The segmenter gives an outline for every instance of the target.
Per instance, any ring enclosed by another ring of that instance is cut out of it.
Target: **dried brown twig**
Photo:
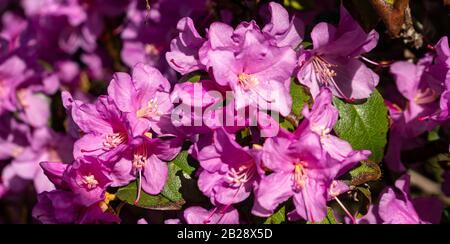
[[[386,2],[386,0],[369,0],[372,5],[385,24],[388,31],[391,36],[395,38],[404,38],[405,42],[409,44],[412,44],[415,48],[419,48],[423,46],[423,36],[414,29],[411,13],[409,6],[409,0],[395,0],[393,4]]]

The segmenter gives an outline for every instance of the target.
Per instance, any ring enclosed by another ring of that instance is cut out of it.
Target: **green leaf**
[[[280,117],[280,126],[285,129],[289,131],[293,132],[295,129],[294,125],[284,118],[282,117]]]
[[[309,49],[311,47],[312,49],[313,43],[308,41],[304,41],[300,44],[306,49]]]
[[[285,214],[285,206],[284,206],[281,208],[275,213],[271,216],[266,219],[264,223],[265,224],[280,224],[286,221]]]
[[[180,83],[187,82],[196,83],[202,80],[204,80],[208,79],[208,75],[206,72],[202,71],[196,71],[189,73],[181,77],[180,81],[179,81]]]
[[[236,135],[236,142],[242,146],[246,146],[250,145],[252,137],[251,138],[251,133],[249,127],[242,129],[237,132]]]
[[[335,218],[333,211],[331,208],[327,208],[327,215],[324,220],[323,219],[321,223],[320,221],[320,224],[338,224],[338,223]]]
[[[357,186],[371,181],[375,181],[382,177],[381,176],[381,170],[378,164],[373,162],[367,161],[362,161],[360,165],[351,170],[350,170],[349,174],[351,179],[350,181],[350,185]]]
[[[433,130],[429,132],[427,136],[427,140],[430,142],[437,141],[440,139],[439,130],[440,132],[440,126],[438,126],[433,129]]]
[[[137,206],[143,208],[155,210],[180,210],[185,203],[185,201],[180,191],[181,185],[180,172],[182,177],[189,179],[194,171],[196,169],[188,164],[188,151],[182,151],[175,159],[168,164],[169,169],[167,182],[162,192],[158,195],[150,195],[142,191],[140,200]],[[118,190],[116,194],[117,198],[130,204],[134,204],[137,192],[137,182],[133,182],[128,185]]]
[[[292,97],[293,102],[292,107],[292,111],[295,115],[300,116],[301,116],[301,112],[305,104],[308,104],[312,99],[305,87],[298,83],[297,79],[293,79],[291,83],[290,93]]]
[[[385,146],[387,142],[387,134],[389,126],[388,119],[388,112],[383,99],[379,92],[375,90],[368,100],[361,104],[353,104],[347,103],[337,98],[334,99],[334,105],[338,108],[340,117],[334,129],[338,136],[351,144],[355,150],[370,150],[372,153],[369,159],[374,162],[379,163],[383,159]]]
[[[335,218],[333,211],[329,206],[327,209],[327,216],[320,222],[315,223],[311,222],[307,222],[307,224],[338,224],[338,223]]]
[[[369,188],[365,186],[357,186],[359,187],[355,187],[353,197],[352,195],[353,200],[349,206],[353,211],[352,212],[360,214],[361,213],[362,213],[366,214],[370,207],[372,203],[372,196]]]
[[[179,153],[179,154],[172,162],[180,169],[182,170],[184,174],[186,174],[190,176],[192,176],[192,174],[195,170],[195,168],[188,164],[188,158],[189,156],[188,151],[184,150]]]
[[[298,1],[300,0],[284,0],[284,6],[294,8],[292,9],[299,10],[303,10],[304,8],[304,6]]]

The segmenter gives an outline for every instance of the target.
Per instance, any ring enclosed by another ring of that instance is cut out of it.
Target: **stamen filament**
[[[134,202],[134,205],[137,206],[139,202],[141,196],[142,186],[142,169],[139,169],[138,172],[138,189],[137,196]]]
[[[356,224],[356,221],[354,217],[345,206],[339,199],[336,195],[334,198],[336,201],[340,206],[346,214],[351,220],[353,224]]]

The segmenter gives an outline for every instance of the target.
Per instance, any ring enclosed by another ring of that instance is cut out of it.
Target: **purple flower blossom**
[[[440,81],[445,88],[441,96],[440,101],[440,111],[430,117],[433,119],[439,121],[445,121],[450,117],[449,113],[450,93],[450,50],[449,46],[448,37],[444,37],[435,45],[436,55],[434,63],[430,68],[430,72],[431,76]]]
[[[429,70],[432,59],[430,55],[419,61],[417,65],[407,62],[400,62],[394,63],[391,67],[391,71],[396,79],[396,84],[399,92],[407,101],[406,106],[403,111],[400,107],[388,102],[388,107],[393,123],[391,127],[388,150],[385,156],[385,159],[390,169],[399,172],[406,170],[401,162],[400,152],[406,148],[411,149],[420,145],[411,141],[423,133],[432,129],[438,124],[431,120],[425,120],[421,118],[435,114],[439,110],[438,98],[442,90],[441,82],[433,78]]]
[[[71,118],[85,134],[85,135],[76,142],[74,146],[74,157],[77,158],[86,155],[97,156],[101,156],[103,160],[110,160],[120,158],[121,154],[127,147],[132,138],[131,138],[129,126],[124,115],[120,112],[111,98],[105,96],[99,97],[95,104],[85,104],[78,100],[74,100],[69,93],[63,91],[62,96],[65,106],[71,113]]]
[[[215,117],[217,110],[211,108],[220,105],[223,101],[222,87],[218,86],[215,82],[208,80],[195,83],[187,82],[175,85],[173,90],[170,96],[171,100],[175,107],[171,115],[172,124],[186,137],[194,141],[197,134],[204,134],[212,132],[210,125],[214,125]]]
[[[172,45],[170,41],[173,36],[173,32],[183,27],[176,23],[182,18],[189,16],[195,18],[202,16],[206,14],[205,8],[206,4],[206,0],[160,0],[152,2],[150,10],[147,10],[145,1],[133,0],[129,7],[127,14],[127,23],[121,34],[123,40],[124,46],[121,53],[122,58],[129,67],[133,67],[138,63],[143,63],[157,67],[162,73],[168,77],[175,77],[173,70],[169,69],[168,63],[174,67],[170,62],[166,62],[165,54]],[[192,52],[187,49],[182,49],[188,52]]]
[[[130,124],[133,136],[137,136],[142,135],[150,129],[161,135],[161,128],[159,124],[161,117],[170,113],[172,106],[169,95],[170,87],[169,81],[163,77],[159,71],[152,67],[143,64],[139,64],[134,67],[132,77],[125,73],[116,73],[108,88],[108,94],[113,99],[119,110],[125,113]]]
[[[357,221],[360,223],[369,223],[373,224],[377,223],[396,224],[414,224],[435,223],[439,223],[440,221],[443,204],[438,199],[432,198],[421,198],[412,200],[409,193],[410,183],[409,175],[405,175],[396,181],[395,188],[391,187],[386,188],[382,193],[378,205],[372,206],[367,215]]]
[[[7,165],[2,174],[2,179],[6,188],[13,190],[17,187],[14,182],[15,177],[30,181],[33,181],[37,193],[53,190],[55,187],[51,181],[45,176],[43,171],[39,165],[40,162],[45,161],[59,162],[65,160],[72,160],[71,150],[72,150],[71,146],[73,142],[70,138],[53,132],[46,128],[42,128],[29,135],[30,142],[26,144],[14,144],[11,156],[13,157],[11,164]],[[60,144],[55,144],[55,138]]]
[[[311,94],[315,97],[320,92],[320,88],[325,86],[330,88],[335,96],[349,100],[368,98],[378,84],[379,80],[378,75],[368,68],[358,59],[361,55],[370,51],[376,46],[378,39],[378,33],[375,31],[366,34],[359,24],[355,21],[343,6],[341,8],[341,18],[338,28],[326,23],[320,23],[313,28],[311,35],[314,49],[310,50],[304,50],[300,57],[299,61],[300,69],[297,76],[300,82],[310,88]]]
[[[35,93],[30,89],[25,88],[21,88],[16,92],[17,100],[17,107],[19,110],[19,117],[30,125],[34,127],[43,127],[47,125],[50,117],[50,103],[48,99],[44,94],[40,93]]]
[[[6,111],[15,111],[17,99],[15,95],[16,89],[20,84],[25,79],[24,74],[26,68],[26,64],[19,58],[14,56],[0,63],[0,114]]]
[[[55,185],[57,189],[59,188],[68,189],[69,187],[65,181],[64,183],[64,174],[69,166],[70,165],[59,162],[41,162],[40,165],[48,179]]]
[[[224,129],[217,129],[214,133],[212,144],[201,149],[197,157],[203,169],[199,176],[198,184],[200,189],[206,196],[210,197],[212,202],[224,205],[228,205],[240,202],[248,198],[259,180],[259,175],[257,162],[252,154],[257,154],[248,148],[243,148],[237,144],[231,136],[226,133]]]
[[[232,207],[217,207],[209,211],[201,207],[190,207],[184,211],[184,218],[188,224],[239,224],[239,214],[237,210]]]
[[[294,134],[282,131],[278,137],[269,138],[264,145],[262,155],[262,164],[274,173],[262,178],[256,194],[256,201],[252,211],[254,215],[267,216],[271,215],[277,206],[292,197],[293,197],[296,208],[297,214],[304,219],[313,222],[321,221],[326,215],[326,204],[330,187],[333,181],[343,169],[348,169],[359,161],[355,159],[341,162],[330,157],[329,154],[323,152],[319,137],[311,133],[304,133],[300,138],[296,138]]]
[[[340,161],[358,161],[366,159],[370,155],[370,151],[365,150],[363,151],[354,151],[351,145],[347,142],[331,134],[332,131],[337,121],[339,114],[338,110],[332,105],[332,93],[330,89],[326,88],[322,88],[322,89],[315,99],[314,104],[310,112],[307,106],[303,109],[303,114],[305,119],[300,126],[300,128],[309,128],[305,130],[299,128],[295,133],[305,133],[312,132],[320,137],[320,141],[325,151],[334,159]]]
[[[337,120],[338,112],[331,104],[332,96],[330,89],[324,88],[316,98],[314,105],[310,112],[306,106],[303,112],[305,120],[293,134],[282,130],[277,137],[269,138],[264,145],[262,155],[262,165],[273,171],[273,173],[262,178],[256,194],[256,202],[252,212],[257,215],[264,216],[269,216],[279,204],[293,197],[296,208],[296,213],[302,218],[314,222],[320,221],[326,216],[326,202],[331,197],[335,197],[347,189],[333,180],[345,173],[358,162],[366,159],[370,155],[370,151],[354,151],[350,144],[330,134]]]
[[[152,139],[147,136],[135,138],[132,145],[124,154],[121,160],[117,162],[111,162],[107,163],[111,170],[111,177],[113,182],[112,186],[122,186],[127,184],[136,178],[139,184],[137,196],[135,204],[139,202],[142,190],[151,195],[157,195],[164,189],[168,175],[168,168],[167,163],[161,160],[170,161],[179,153],[180,147],[173,147],[170,140],[168,141],[163,141],[159,139]]]
[[[102,224],[100,223],[106,224],[119,223],[120,219],[116,216],[108,212],[106,212],[97,204],[87,207],[80,205],[76,202],[76,198],[73,193],[59,190],[49,192],[44,192],[38,196],[38,203],[34,208],[32,214],[35,219],[44,224]]]
[[[93,157],[86,156],[86,157],[76,159],[74,163],[69,166],[65,172],[63,179],[74,194],[77,202],[85,206],[89,206],[104,199],[105,195],[106,189],[112,182],[109,176],[109,169],[102,164],[99,160]]]
[[[287,10],[281,5],[271,1],[268,5],[268,10],[271,14],[261,14],[262,17],[270,16],[270,20],[265,26],[262,31],[275,39],[275,42],[278,47],[282,47],[289,46],[294,49],[301,44],[303,40],[304,32],[304,24],[300,19],[295,16],[291,19],[289,18],[289,14]]]
[[[211,25],[208,32],[208,41],[205,43],[200,51],[200,58],[202,62],[208,69],[212,69],[212,73],[216,82],[222,86],[229,87],[234,93],[237,110],[250,106],[257,107],[266,110],[271,110],[279,112],[284,116],[290,113],[292,102],[289,92],[290,80],[295,64],[296,55],[293,49],[289,46],[281,47],[275,46],[273,39],[263,33],[256,24],[255,22],[243,22],[235,29],[223,23],[216,22]]]
[[[26,0],[23,5],[27,15],[34,17],[38,19],[39,24],[47,25],[56,21],[63,22],[62,28],[58,32],[58,44],[61,49],[70,54],[73,54],[80,48],[87,52],[93,52],[97,47],[97,40],[103,31],[104,25],[104,16],[115,16],[121,14],[128,4],[128,0],[117,0],[107,3],[101,0],[86,1],[82,0],[56,1],[58,0]],[[53,21],[46,22],[50,19]]]
[[[201,47],[206,40],[202,38],[195,28],[194,24],[191,18],[185,17],[178,22],[177,27],[179,34],[177,38],[172,40],[170,47],[171,47],[171,51],[166,53],[166,58],[170,66],[175,70],[184,75],[193,71],[200,70],[204,70],[205,66],[200,62],[198,53]]]

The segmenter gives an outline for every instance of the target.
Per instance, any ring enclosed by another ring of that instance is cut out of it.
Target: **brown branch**
[[[300,119],[293,113],[290,113],[289,115],[285,117],[285,120],[289,121],[294,127],[295,128],[297,128],[299,124]]]
[[[388,30],[390,35],[397,38],[400,37],[400,33],[402,29],[402,26],[405,22],[405,11],[409,4],[409,0],[396,0],[393,5],[389,4],[384,0],[370,0],[370,2],[374,8],[385,24]]]
[[[450,6],[450,0],[442,0],[444,1],[444,5],[449,6]]]
[[[423,36],[414,29],[414,25],[412,19],[411,12],[409,6],[409,0],[395,0],[393,5],[386,2],[386,0],[370,0],[370,2],[374,8],[385,24],[388,31],[390,35],[394,38],[404,38],[405,43],[412,44],[415,48],[419,48],[423,46]]]

